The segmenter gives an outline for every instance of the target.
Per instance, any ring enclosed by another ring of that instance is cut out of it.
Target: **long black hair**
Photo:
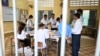
[[[22,22],[17,22],[19,23],[18,30],[18,34],[21,34],[22,33],[22,29],[23,31],[24,29],[26,25],[26,24]]]

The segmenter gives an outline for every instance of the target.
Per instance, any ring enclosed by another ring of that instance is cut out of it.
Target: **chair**
[[[14,43],[14,39],[11,35],[11,55],[13,56],[14,53],[13,52]]]
[[[47,55],[47,49],[45,48],[43,48],[43,43],[42,42],[38,42],[38,49],[42,54],[42,56]],[[45,51],[45,52],[44,53],[44,51]]]
[[[13,36],[11,39],[11,55],[13,56],[14,55],[13,50],[14,45],[15,47],[14,41],[15,43]],[[22,54],[18,54],[21,56],[24,56],[24,44],[18,41],[18,45],[19,47],[22,46],[23,50]]]
[[[57,46],[56,44],[57,51],[56,56],[58,55],[58,43],[59,39],[58,36],[54,35],[51,35],[50,38],[50,46],[52,46],[52,43],[55,42],[56,42]]]

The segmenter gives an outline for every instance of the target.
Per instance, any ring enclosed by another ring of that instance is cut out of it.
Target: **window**
[[[99,4],[99,0],[70,0],[70,6],[98,6]]]
[[[41,7],[54,7],[54,0],[38,0],[38,6]],[[32,2],[35,0],[26,0]]]
[[[89,16],[90,11],[88,10],[84,10],[83,13],[84,22],[83,23],[84,26],[88,26],[88,22]]]
[[[39,7],[54,7],[54,0],[40,0],[38,1]]]

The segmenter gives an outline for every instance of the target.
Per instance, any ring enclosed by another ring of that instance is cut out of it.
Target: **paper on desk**
[[[24,52],[25,56],[32,56],[33,54],[32,49],[29,47],[24,47]],[[23,48],[19,48],[18,51],[18,53],[23,53]]]

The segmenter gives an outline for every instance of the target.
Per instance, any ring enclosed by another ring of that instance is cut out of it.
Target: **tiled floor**
[[[82,36],[81,41],[81,47],[79,56],[94,56],[95,50],[95,42],[97,42],[93,39],[89,38],[85,36]],[[65,54],[66,52],[65,56],[71,56],[71,47],[72,46],[68,45],[66,47],[66,51]],[[53,47],[56,45],[53,46],[49,49],[52,51],[49,51],[49,54],[52,54],[49,56],[57,56],[55,54],[56,50],[55,52],[56,48],[57,47]]]
[[[86,36],[82,36],[81,41],[81,47],[79,56],[94,56],[95,51],[95,47],[96,41],[95,40],[90,38]],[[53,43],[50,47],[48,52],[48,56],[56,56],[57,50],[57,49],[56,45],[57,47],[56,43]],[[10,38],[5,38],[10,40],[8,41],[9,40],[5,40],[6,44],[6,56],[11,56],[11,47]],[[66,51],[65,54],[66,52],[65,56],[71,56],[71,47],[72,46],[68,45],[66,47]]]

